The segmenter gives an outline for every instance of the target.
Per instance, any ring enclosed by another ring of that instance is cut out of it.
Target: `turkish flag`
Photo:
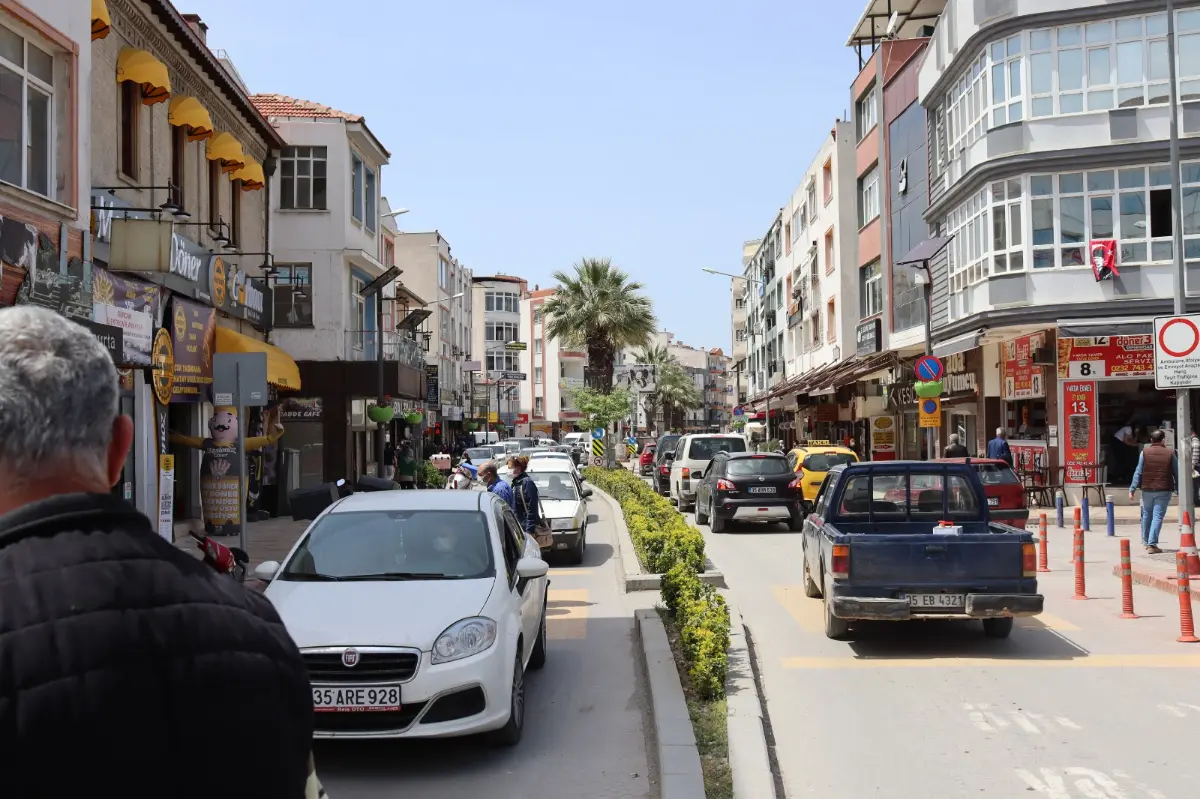
[[[1115,260],[1116,244],[1115,239],[1104,239],[1102,240],[1091,240],[1089,244],[1089,258],[1092,266],[1096,282],[1110,280],[1114,277],[1119,277],[1119,270]]]

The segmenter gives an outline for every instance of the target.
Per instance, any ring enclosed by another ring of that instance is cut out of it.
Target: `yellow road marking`
[[[1035,617],[1028,617],[1018,620],[1018,625],[1025,629],[1036,629],[1043,628],[1060,632],[1069,631],[1076,631],[1080,629],[1078,626],[1063,618],[1052,614],[1042,613]]]
[[[809,598],[804,595],[803,584],[793,585],[771,585],[771,592],[776,602],[785,609],[802,630],[809,633],[822,633],[824,629],[822,605],[819,600]]]
[[[591,569],[585,568],[554,568],[552,567],[549,573],[549,577],[552,581],[555,576],[569,576],[582,575],[591,573]]]
[[[586,638],[588,617],[590,608],[588,589],[565,590],[550,588],[547,608],[547,637],[554,640],[576,640]]]
[[[795,670],[838,669],[935,668],[1190,668],[1200,667],[1200,655],[1111,654],[1083,656],[1075,658],[988,658],[952,657],[902,658],[802,657],[789,657],[782,660],[782,668]]]

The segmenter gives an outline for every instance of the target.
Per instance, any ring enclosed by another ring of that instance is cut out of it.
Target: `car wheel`
[[[811,575],[806,554],[802,549],[803,575],[803,583],[805,596],[811,598],[816,598],[821,597],[822,593],[820,587],[816,584]]]
[[[726,520],[717,515],[714,508],[710,505],[710,511],[709,526],[712,533],[717,534],[724,532],[727,523]]]
[[[849,634],[849,622],[832,614],[832,594],[826,581],[822,592],[823,598],[823,610],[825,635],[831,640],[842,640]]]
[[[547,622],[545,602],[535,645],[530,657],[528,664],[528,668],[532,670],[537,670],[543,668],[546,662],[547,652]]]
[[[1012,631],[1014,624],[1014,617],[1004,617],[1002,618],[991,618],[983,620],[983,627],[985,636],[989,638],[1000,639],[1008,638]]]
[[[697,503],[695,514],[695,520],[696,524],[708,524],[710,517],[708,509],[703,509],[698,501]]]
[[[584,558],[586,546],[586,525],[580,528],[579,538],[571,552],[570,559],[571,564],[575,565],[579,565],[584,562]]]
[[[510,699],[510,715],[505,725],[491,734],[492,744],[499,746],[512,746],[518,743],[522,737],[525,711],[525,690],[520,650],[515,660]]]

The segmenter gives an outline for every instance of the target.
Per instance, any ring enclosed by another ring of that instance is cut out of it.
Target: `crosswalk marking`
[[[1050,723],[1042,714],[1026,710],[1006,711],[995,711],[989,703],[963,703],[963,708],[967,713],[968,720],[978,729],[984,732],[998,732],[1011,727],[1031,735],[1041,735],[1043,731],[1052,729],[1055,724],[1065,729],[1080,730],[1080,726],[1068,718],[1056,715]]]
[[[590,608],[589,593],[588,589],[558,589],[550,588],[547,607],[547,638],[554,640],[577,640],[586,638],[588,617]]]
[[[805,632],[814,633],[823,633],[823,628],[822,606],[820,601],[806,597],[801,584],[792,585],[771,585],[771,592],[776,602],[787,611],[792,618]]]
[[[956,657],[892,658],[859,658],[852,655],[836,656],[787,657],[782,659],[782,668],[792,670],[917,668],[1081,668],[1200,668],[1200,655],[1094,654],[1075,658],[1010,657],[1006,658]]]

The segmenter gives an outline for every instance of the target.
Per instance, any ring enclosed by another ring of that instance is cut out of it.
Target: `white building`
[[[489,425],[503,424],[516,430],[528,424],[528,413],[523,411],[517,379],[503,380],[502,373],[515,374],[525,372],[524,352],[507,350],[506,345],[512,342],[529,343],[529,332],[521,319],[527,319],[527,284],[523,278],[507,275],[473,276],[471,292],[473,297],[473,351],[483,370],[476,378],[474,419],[487,419]]]
[[[522,412],[528,414],[529,434],[557,438],[561,433],[575,430],[585,421],[571,401],[570,391],[584,385],[584,370],[587,364],[587,354],[584,350],[563,348],[557,340],[545,335],[541,307],[555,293],[554,289],[541,290],[536,288],[523,300],[521,311],[527,337],[528,349],[521,357],[522,369],[527,375],[520,388],[520,405]]]

